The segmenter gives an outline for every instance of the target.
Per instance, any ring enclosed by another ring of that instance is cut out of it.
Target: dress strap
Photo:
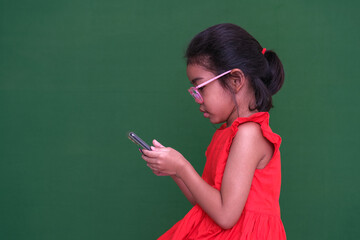
[[[269,140],[269,141],[275,145],[275,149],[279,147],[281,143],[281,137],[275,133],[273,133],[269,125],[269,120],[270,116],[268,112],[259,112],[247,117],[240,117],[234,120],[234,121],[230,127],[231,129],[231,135],[230,140],[227,147],[227,151],[230,151],[230,146],[231,148],[232,141],[236,134],[238,130],[238,126],[244,123],[249,122],[253,122],[258,123],[261,127],[262,132],[264,137]]]

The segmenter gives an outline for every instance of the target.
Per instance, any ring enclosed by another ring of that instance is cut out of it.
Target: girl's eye
[[[201,87],[197,89],[201,91],[205,88],[205,86]]]

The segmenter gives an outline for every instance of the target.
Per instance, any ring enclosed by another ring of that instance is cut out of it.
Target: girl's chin
[[[206,118],[208,118],[211,123],[214,124],[218,124],[224,122],[220,120],[215,117],[217,116],[211,115],[207,112],[204,112],[203,116]]]
[[[222,122],[220,121],[219,120],[212,117],[209,117],[209,121],[213,124],[218,124]]]

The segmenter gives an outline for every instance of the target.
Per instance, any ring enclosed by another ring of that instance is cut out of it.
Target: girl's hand
[[[145,149],[142,150],[143,152],[142,158],[147,162],[147,166],[153,171],[155,175],[160,176],[178,175],[180,171],[186,162],[186,159],[177,151],[169,147],[165,147],[155,140],[153,140],[153,146],[151,147],[152,151],[149,151]]]

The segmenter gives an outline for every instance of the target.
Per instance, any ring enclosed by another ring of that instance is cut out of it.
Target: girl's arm
[[[188,200],[192,205],[196,205],[196,202],[192,194],[189,190],[185,184],[181,179],[181,178],[178,177],[174,175],[171,176],[172,178],[178,186]]]
[[[191,193],[187,187],[181,179],[175,175],[171,175],[171,176],[174,181],[178,186],[188,200],[192,205],[196,205],[196,202],[194,198]],[[158,142],[159,141],[154,140],[153,143],[156,148],[165,148],[163,145]],[[168,175],[166,174],[162,174],[161,172],[155,171],[154,170],[154,174],[158,175],[159,176]]]
[[[207,184],[199,175],[187,160],[179,153],[171,148],[153,148],[153,151],[149,151],[143,150],[145,155],[142,157],[147,161],[150,168],[155,172],[161,172],[162,175],[175,175],[181,179],[191,193],[197,204],[221,227],[225,229],[231,228],[238,220],[246,203],[255,169],[262,159],[270,159],[272,155],[273,150],[269,143],[263,136],[259,125],[255,123],[246,123],[238,126],[238,131],[233,140],[224,173],[220,191]]]

